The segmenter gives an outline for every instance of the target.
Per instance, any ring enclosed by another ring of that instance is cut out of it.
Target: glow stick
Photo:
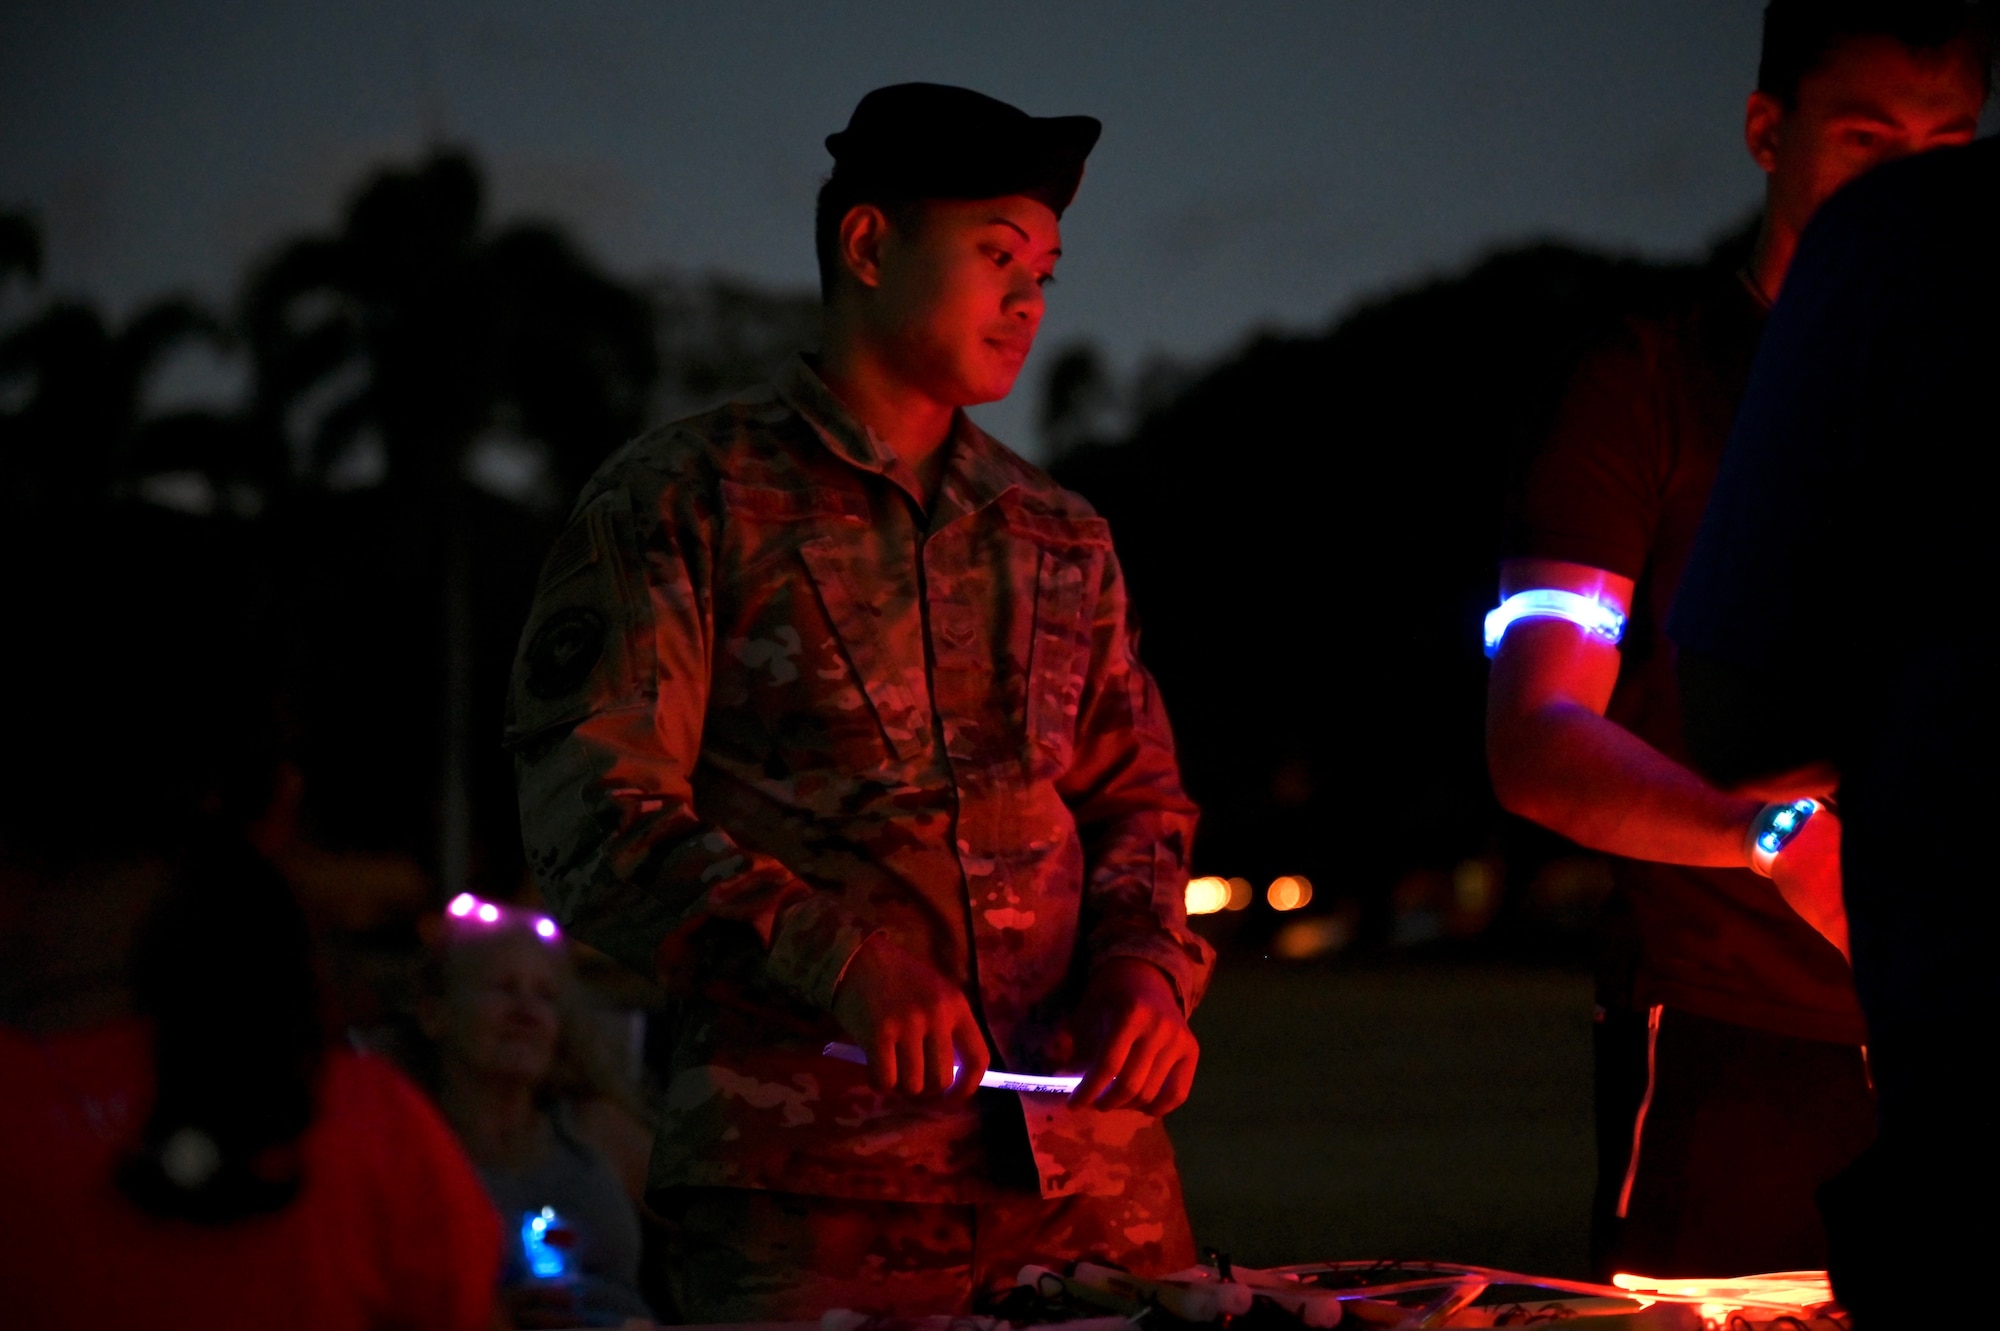
[[[1068,1094],[1074,1092],[1084,1079],[1080,1076],[1041,1076],[990,1070],[979,1080],[982,1088],[1049,1094]],[[865,1066],[868,1062],[865,1051],[851,1044],[833,1041],[824,1047],[823,1055]],[[962,1069],[961,1065],[954,1063],[954,1081]]]
[[[1824,1271],[1797,1271],[1712,1279],[1663,1279],[1620,1272],[1612,1277],[1615,1286],[1637,1297],[1698,1306],[1704,1318],[1721,1322],[1740,1310],[1758,1310],[1802,1320],[1834,1300],[1829,1281]]]

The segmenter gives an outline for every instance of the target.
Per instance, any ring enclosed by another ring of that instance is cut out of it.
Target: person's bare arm
[[[1749,868],[1748,827],[1767,801],[1828,794],[1825,773],[1803,772],[1734,791],[1723,791],[1604,716],[1621,666],[1618,649],[1559,619],[1529,619],[1510,626],[1492,665],[1487,710],[1487,746],[1490,775],[1502,806],[1587,847],[1631,858],[1702,867]],[[1840,903],[1837,824],[1828,810],[1816,817],[1772,867],[1775,887],[1793,909],[1845,952],[1845,919]],[[1585,566],[1549,560],[1517,559],[1502,563],[1501,597],[1532,588],[1556,588],[1594,597],[1630,614],[1632,580]]]
[[[605,1159],[635,1205],[642,1203],[646,1191],[647,1173],[654,1128],[625,1105],[612,1099],[599,1097],[582,1101],[574,1106],[573,1117],[579,1136]]]
[[[1722,791],[1604,716],[1621,666],[1619,650],[1562,620],[1531,618],[1511,626],[1491,667],[1487,713],[1487,752],[1494,788],[1502,806],[1584,846],[1632,858],[1708,867],[1747,867],[1746,833],[1763,800]],[[1502,598],[1530,588],[1555,588],[1592,596],[1630,613],[1632,580],[1585,566],[1547,560],[1517,559],[1501,565]]]

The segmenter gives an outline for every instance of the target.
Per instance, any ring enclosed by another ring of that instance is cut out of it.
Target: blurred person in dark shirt
[[[1725,782],[1820,762],[1837,770],[1845,910],[1881,1110],[1876,1143],[1823,1193],[1836,1291],[1864,1329],[1907,1320],[1910,1272],[1981,1269],[1986,1229],[1973,1221],[1988,1178],[1982,982],[1990,970],[1990,831],[1996,802],[1990,654],[1976,609],[1996,583],[1989,487],[1971,478],[2000,442],[2000,141],[1889,167],[1841,193],[1807,232],[1745,397],[1673,617],[1693,756]]]
[[[1889,159],[1971,140],[1987,93],[1990,37],[1980,14],[1960,0],[1776,0],[1767,7],[1758,85],[1746,107],[1746,144],[1767,177],[1766,209],[1748,268],[1709,275],[1677,310],[1631,323],[1582,362],[1514,505],[1501,572],[1502,607],[1489,627],[1488,755],[1496,791],[1505,807],[1616,860],[1600,958],[1596,1085],[1599,1176],[1593,1215],[1593,1259],[1599,1274],[1710,1275],[1823,1267],[1826,1248],[1813,1194],[1869,1141],[1875,1123],[1864,1041],[1839,915],[1838,819],[1823,809],[1775,856],[1753,854],[1752,836],[1797,800],[1827,793],[1819,773],[1778,773],[1725,788],[1689,769],[1667,620],[1765,319],[1812,213],[1842,184]]]
[[[270,641],[244,607],[245,589],[220,581],[232,562],[178,559],[211,537],[144,509],[111,511],[104,528],[60,545],[18,529],[0,533],[0,558],[27,575],[10,581],[11,631],[0,654],[0,694],[9,700],[0,836],[0,1191],[16,1220],[0,1248],[0,1324],[40,1328],[479,1328],[493,1324],[498,1237],[491,1209],[448,1130],[420,1093],[386,1063],[332,1048],[325,1037],[307,923],[287,885],[261,853],[279,760]]]

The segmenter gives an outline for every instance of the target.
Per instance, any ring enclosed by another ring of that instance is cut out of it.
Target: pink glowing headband
[[[468,892],[462,892],[452,899],[446,907],[446,915],[460,921],[494,927],[508,920],[525,921],[540,938],[554,943],[560,936],[560,929],[549,916],[483,900]]]

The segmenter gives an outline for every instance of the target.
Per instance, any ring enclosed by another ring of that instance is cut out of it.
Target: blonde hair
[[[648,1122],[652,1120],[619,1067],[620,1057],[590,1019],[567,944],[559,934],[552,938],[538,933],[533,922],[542,917],[505,907],[496,921],[469,923],[446,916],[444,926],[428,946],[419,975],[419,998],[438,1001],[448,997],[471,961],[489,956],[506,946],[533,945],[550,959],[556,983],[557,1041],[550,1067],[537,1090],[537,1099],[544,1107],[602,1099]],[[438,1087],[440,1052],[434,1039],[421,1037],[420,1064],[410,1071],[434,1090]]]

